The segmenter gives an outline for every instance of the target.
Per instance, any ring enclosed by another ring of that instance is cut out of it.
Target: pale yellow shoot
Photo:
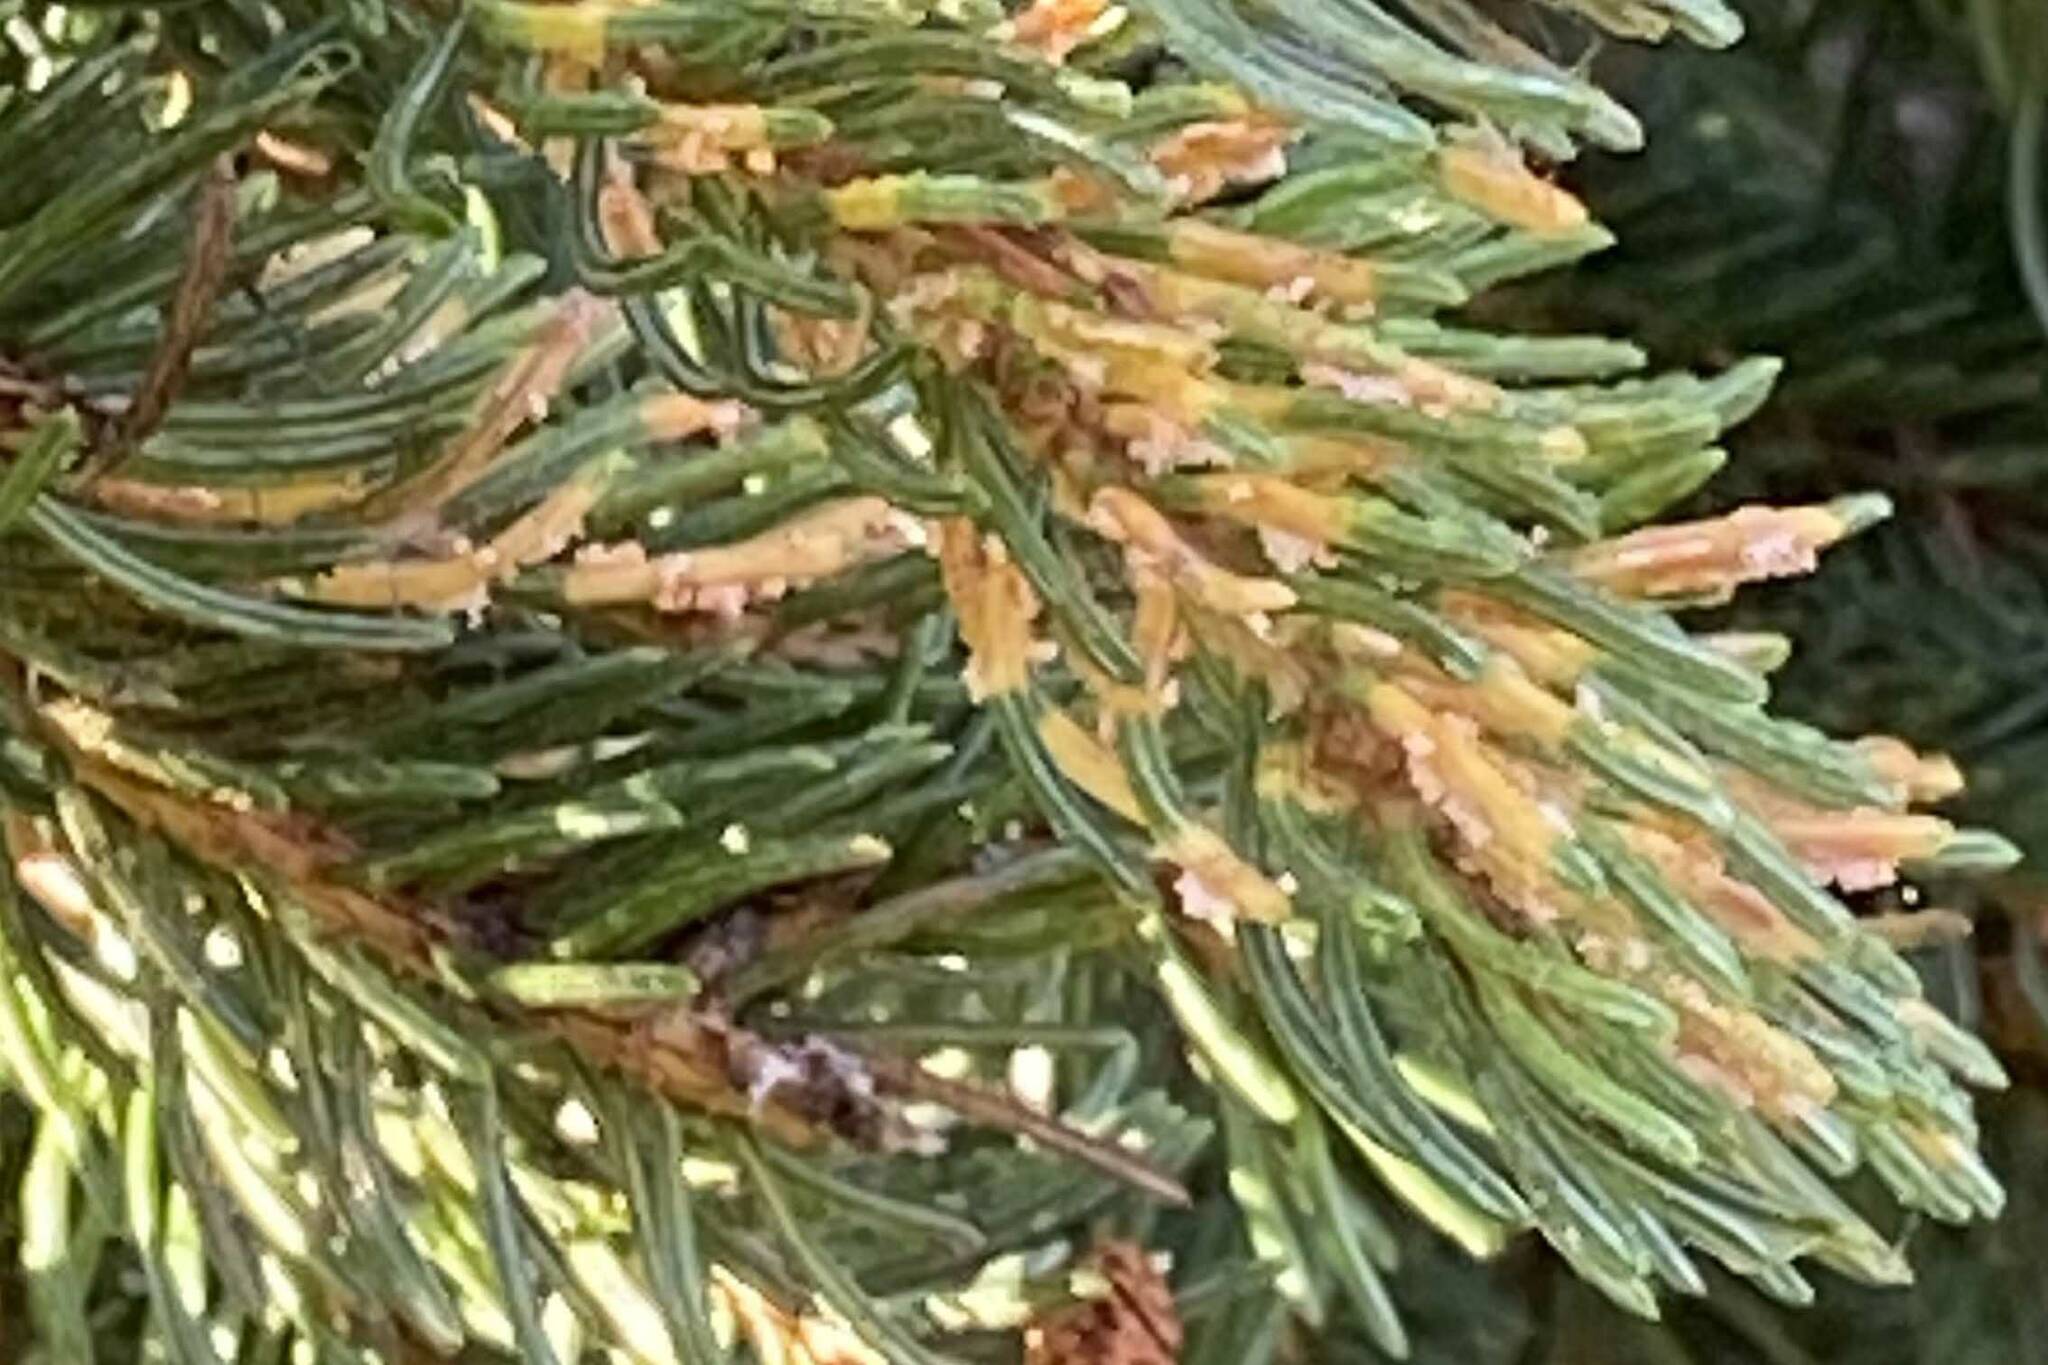
[[[1444,148],[1438,159],[1439,181],[1446,194],[1499,221],[1538,235],[1562,235],[1584,228],[1591,219],[1585,205],[1570,193],[1531,172],[1517,151],[1506,143],[1482,144],[1476,141]]]
[[[1034,654],[1032,624],[1039,612],[1038,598],[998,537],[985,537],[967,518],[953,518],[941,524],[939,540],[939,561],[942,579],[971,657],[964,677],[971,695],[978,701],[1023,691],[1028,686]]]
[[[1623,595],[1647,597],[1680,596],[1725,596],[1744,583],[1809,573],[1817,564],[1818,552],[1854,530],[1853,523],[1828,506],[1781,507],[1747,506],[1719,518],[1645,528],[1625,536],[1588,546],[1571,556],[1574,574]]]
[[[791,587],[893,555],[922,539],[922,527],[879,497],[865,496],[828,502],[741,542],[651,557],[632,542],[585,552],[563,577],[565,600],[577,605],[649,604],[661,612],[706,611],[733,614],[755,593],[774,596]]]
[[[1153,567],[1198,604],[1220,614],[1240,616],[1286,611],[1298,600],[1292,589],[1274,579],[1243,576],[1218,566],[1182,538],[1165,516],[1130,489],[1112,487],[1099,490],[1090,503],[1089,524],[1108,538],[1125,546],[1128,555]]]
[[[1064,710],[1049,707],[1038,723],[1038,735],[1059,770],[1088,796],[1135,824],[1146,824],[1144,811],[1133,790],[1124,767],[1112,749],[1079,724]]]

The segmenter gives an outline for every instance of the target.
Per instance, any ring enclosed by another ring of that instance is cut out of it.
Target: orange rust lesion
[[[1146,692],[1163,698],[1168,689],[1173,664],[1185,651],[1186,640],[1181,623],[1178,602],[1169,577],[1151,566],[1135,565],[1130,575],[1135,599],[1132,630],[1133,645],[1144,667]]]
[[[435,558],[376,560],[340,565],[320,575],[305,591],[308,599],[337,605],[392,608],[411,607],[434,611],[473,611],[488,606],[491,589],[517,577],[521,570],[554,558],[582,535],[586,517],[601,495],[602,487],[596,480],[573,479],[561,485],[486,544]]]
[[[420,906],[398,906],[333,880],[332,873],[352,852],[345,840],[304,817],[249,810],[195,799],[146,783],[73,749],[78,780],[144,828],[155,830],[202,862],[220,868],[242,870],[279,880],[326,930],[374,949],[381,958],[408,972],[430,973],[434,945],[453,934],[453,927]]]
[[[1625,595],[1644,597],[1692,596],[1722,598],[1745,583],[1805,574],[1817,565],[1819,552],[1848,534],[1853,525],[1827,506],[1783,507],[1747,506],[1717,518],[1651,527],[1585,547],[1570,556],[1571,569],[1579,577]]]
[[[340,565],[320,575],[304,592],[311,600],[361,607],[410,607],[439,611],[476,611],[488,605],[492,589],[515,579],[525,569],[553,560],[582,538],[587,518],[604,494],[607,478],[601,465],[570,477],[482,546],[459,541],[449,553],[415,558],[381,559]],[[708,432],[730,434],[748,415],[744,406],[730,402],[707,402],[680,393],[653,394],[638,404],[641,431],[652,441],[677,441]]]
[[[978,701],[1025,692],[1040,652],[1034,641],[1033,627],[1040,610],[1039,599],[1000,538],[984,533],[966,518],[951,518],[941,523],[938,535],[938,559],[942,580],[971,656],[964,676],[971,696]]]
[[[1091,37],[1094,28],[1110,9],[1109,0],[1032,0],[1029,4],[997,29],[997,35],[1057,65]]]
[[[634,135],[634,140],[650,149],[658,166],[687,175],[716,174],[730,169],[737,163],[753,174],[767,175],[776,169],[775,145],[767,111],[760,106],[741,104],[705,105],[663,104],[652,125]]]
[[[1918,804],[1939,802],[1961,794],[1965,785],[1961,769],[1947,754],[1922,754],[1896,737],[1873,735],[1854,740],[1854,746],[1870,765],[1875,774],[1897,790],[1902,801]]]
[[[1501,222],[1538,235],[1562,235],[1587,227],[1591,217],[1585,205],[1572,194],[1531,171],[1517,149],[1500,139],[1475,139],[1445,148],[1438,156],[1438,178],[1443,190],[1453,198]]]
[[[1155,844],[1159,858],[1182,869],[1183,876],[1177,886],[1183,912],[1198,918],[1236,920],[1273,924],[1284,922],[1292,913],[1292,897],[1286,888],[1244,858],[1220,835],[1205,826],[1190,823],[1163,834]]]
[[[323,475],[276,484],[204,486],[145,482],[116,475],[94,480],[83,492],[93,503],[117,514],[147,520],[198,525],[253,524],[267,526],[285,526],[315,514],[355,506],[368,495],[370,485],[359,473]]]
[[[1380,275],[1371,261],[1274,237],[1228,228],[1196,218],[1176,219],[1166,230],[1167,257],[1181,272],[1257,289],[1277,291],[1290,302],[1323,302],[1352,309],[1369,309],[1380,298]]]
[[[1529,676],[1558,691],[1572,691],[1601,654],[1597,647],[1577,634],[1476,593],[1453,589],[1440,593],[1435,606],[1448,621],[1511,657]]]
[[[1088,506],[1089,526],[1123,546],[1129,560],[1155,571],[1205,609],[1224,615],[1249,616],[1286,611],[1299,600],[1293,590],[1276,579],[1243,575],[1219,566],[1188,541],[1164,514],[1131,489],[1111,486],[1097,490]]]
[[[1790,1126],[1827,1107],[1838,1093],[1834,1076],[1807,1044],[1746,1008],[1715,999],[1694,979],[1667,972],[1652,982],[1661,998],[1678,1011],[1680,1022],[1673,1063],[1694,1080],[1717,1090],[1744,1108],[1754,1108],[1772,1122]]]
[[[1354,477],[1368,482],[1413,460],[1415,452],[1402,441],[1357,433],[1341,436],[1319,435],[1296,435],[1283,438],[1289,478],[1308,487],[1321,488],[1337,486]]]
[[[1095,381],[1091,386],[1110,392],[1145,393],[1149,383],[1158,382],[1162,368],[1184,375],[1204,375],[1213,369],[1216,358],[1214,338],[1200,330],[1163,323],[1110,316],[1055,300],[1043,300],[1031,295],[1019,295],[1010,300],[1004,319],[1048,357],[1061,360],[1072,373]]]
[[[1422,703],[1440,712],[1453,712],[1469,716],[1494,737],[1509,743],[1532,744],[1545,753],[1560,750],[1580,716],[1571,706],[1532,680],[1508,655],[1490,657],[1473,682],[1459,682],[1408,650],[1397,655],[1402,685]]]
[[[1618,907],[1601,906],[1576,895],[1558,881],[1552,867],[1570,828],[1570,815],[1557,804],[1563,792],[1545,792],[1530,769],[1485,740],[1477,723],[1466,714],[1435,710],[1397,681],[1366,678],[1357,684],[1358,701],[1373,727],[1399,744],[1409,789],[1449,825],[1462,865],[1477,873],[1503,902],[1535,923],[1569,917],[1601,922],[1622,920]]]
[[[597,196],[596,207],[599,230],[608,250],[615,256],[624,259],[644,259],[660,255],[663,247],[653,207],[634,182],[632,169],[624,163],[615,161],[608,169]]]
[[[1301,647],[1302,631],[1310,626],[1293,615],[1276,621],[1214,613],[1184,604],[1183,618],[1191,640],[1203,651],[1230,665],[1245,679],[1258,681],[1267,693],[1269,715],[1278,716],[1300,711],[1307,705],[1327,671],[1318,653]]]
[[[874,307],[872,296],[863,291],[859,293],[855,317],[838,318],[800,313],[771,305],[766,313],[774,334],[779,356],[813,379],[826,379],[846,374],[874,350]]]
[[[1193,205],[1207,202],[1232,186],[1259,183],[1279,178],[1287,172],[1286,149],[1298,133],[1288,122],[1253,113],[1244,117],[1201,121],[1178,129],[1151,149],[1148,160],[1164,175],[1180,203]]]
[[[1447,366],[1380,347],[1367,346],[1341,325],[1303,326],[1298,348],[1302,358],[1301,377],[1309,385],[1332,389],[1355,401],[1395,404],[1433,414],[1461,411],[1488,412],[1500,407],[1504,395],[1499,386],[1487,380],[1471,377]],[[1545,447],[1568,459],[1584,453],[1559,441]]]
[[[563,573],[561,588],[565,602],[585,606],[648,605],[663,613],[693,612],[735,617],[755,600],[772,600],[797,587],[863,564],[890,557],[926,540],[923,524],[876,496],[859,496],[824,503],[757,535],[735,543],[652,556],[637,541],[585,546]]]
[[[1037,724],[1038,737],[1059,770],[1084,793],[1133,824],[1145,825],[1145,812],[1132,787],[1127,772],[1114,750],[1062,709],[1048,708]]]
[[[1346,538],[1350,520],[1348,506],[1343,497],[1310,490],[1277,475],[1231,471],[1188,476],[1181,484],[1203,513],[1253,528],[1283,532],[1314,544],[1332,544]]]
[[[1722,855],[1703,832],[1675,825],[1659,830],[1640,822],[1617,826],[1629,849],[1649,862],[1659,874],[1680,896],[1731,938],[1749,958],[1791,966],[1820,957],[1822,949],[1815,937],[1791,922],[1761,891],[1728,872]]]
[[[1899,879],[1901,864],[1935,857],[1957,832],[1951,822],[1926,814],[1867,806],[1847,809],[1822,808],[1792,797],[1747,772],[1724,766],[1720,773],[1723,786],[1757,814],[1817,882],[1836,885],[1846,891],[1865,891],[1891,885]]]

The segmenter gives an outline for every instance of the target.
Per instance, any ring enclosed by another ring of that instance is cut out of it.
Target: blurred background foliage
[[[1955,754],[1971,778],[1963,810],[2026,845],[2031,866],[1956,905],[1975,921],[1970,939],[1922,954],[1932,994],[1998,1041],[2016,1085],[1984,1106],[1987,1152],[2014,1196],[2002,1221],[1962,1232],[1901,1225],[1920,1281],[1909,1293],[1871,1293],[1823,1276],[1814,1308],[1785,1311],[1723,1276],[1707,1303],[1670,1303],[1662,1325],[1624,1319],[1538,1254],[1472,1275],[1422,1249],[1397,1292],[1429,1362],[1565,1365],[2017,1365],[2048,1360],[2048,977],[2039,942],[2048,924],[2048,796],[2048,142],[2048,5],[2038,0],[1745,0],[1750,36],[1732,52],[1603,53],[1600,68],[1649,129],[1644,154],[1592,158],[1568,172],[1620,241],[1584,268],[1540,281],[1498,306],[1563,327],[1604,329],[1643,341],[1658,363],[1713,365],[1759,351],[1784,357],[1787,372],[1770,406],[1731,439],[1731,465],[1701,496],[1704,511],[1754,499],[1788,503],[1871,487],[1893,495],[1901,515],[1834,554],[1815,577],[1745,595],[1732,624],[1791,635],[1798,647],[1776,681],[1783,709],[1839,732],[1891,731]]]
[[[1626,331],[1667,363],[1708,363],[1759,350],[1785,357],[1786,375],[1771,406],[1736,438],[1731,468],[1705,495],[1718,505],[1746,499],[1795,500],[1872,486],[1893,494],[1904,515],[1831,560],[1821,576],[1741,605],[1745,625],[1786,630],[1800,645],[1779,686],[1793,707],[1827,726],[1899,729],[1952,752],[1970,769],[1974,818],[1991,818],[2038,857],[2048,852],[2048,805],[2028,799],[2048,750],[2048,442],[2048,243],[2041,114],[2048,77],[2048,8],[2034,0],[1751,0],[1749,40],[1727,54],[1668,53],[1634,67],[1621,85],[1652,131],[1645,155],[1591,162],[1579,173],[1620,244],[1583,271],[1543,282],[1540,305],[1574,323]]]

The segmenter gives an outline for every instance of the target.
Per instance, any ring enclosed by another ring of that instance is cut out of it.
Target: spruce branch
[[[1435,317],[1498,282],[1580,258],[1609,240],[1546,170],[1581,139],[1630,146],[1633,121],[1577,75],[1456,5],[1413,27],[1364,4],[918,5],[882,0],[474,1],[463,9],[202,6],[42,16],[65,39],[0,130],[34,173],[0,197],[0,349],[8,363],[0,758],[12,877],[0,909],[0,1061],[35,1117],[41,1249],[74,1242],[62,1199],[118,1184],[152,1341],[180,1362],[285,1348],[319,1356],[873,1360],[1046,1359],[1104,1341],[1206,1361],[1403,1351],[1383,1197],[1476,1256],[1533,1227],[1589,1285],[1636,1314],[1702,1286],[1701,1256],[1789,1302],[1810,1296],[1802,1261],[1896,1283],[1904,1261],[1835,1183],[1866,1164],[1900,1205],[1952,1222],[1998,1212],[1965,1087],[2003,1083],[1987,1049],[1923,1001],[1914,967],[1833,894],[2010,862],[2003,841],[1912,809],[1954,792],[1955,767],[1892,740],[1839,741],[1772,716],[1756,649],[1682,626],[1676,613],[1812,565],[1888,509],[1863,498],[1646,527],[1695,488],[1777,375],[1770,361],[1639,380],[1630,348],[1577,337],[1504,338]],[[1726,42],[1734,20],[1715,0],[1568,4],[1606,33]],[[76,1271],[28,1266],[44,1339],[108,1348],[81,1307],[106,1235],[90,1226]],[[127,403],[134,445],[114,477],[55,477],[101,408]],[[1153,1264],[1117,1247],[1182,1249],[1169,1314]],[[1205,1307],[1196,1286],[1236,1270],[1255,1288]],[[285,170],[208,171],[245,144]]]

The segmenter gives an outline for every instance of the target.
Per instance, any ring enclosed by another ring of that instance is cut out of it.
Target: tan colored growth
[[[879,497],[865,496],[827,502],[751,538],[735,543],[650,557],[636,541],[584,548],[562,577],[564,600],[576,605],[607,606],[643,604],[665,613],[696,612],[731,617],[758,600],[773,600],[804,584],[899,552],[924,541],[923,526]]]

